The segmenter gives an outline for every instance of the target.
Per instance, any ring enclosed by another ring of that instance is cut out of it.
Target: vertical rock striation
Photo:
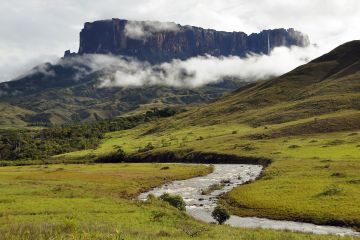
[[[259,33],[255,33],[248,35],[243,32],[227,32],[188,26],[183,26],[173,23],[168,23],[144,21],[130,21],[117,19],[86,22],[80,34],[80,45],[78,54],[107,54],[131,56],[154,63],[169,61],[173,59],[185,59],[196,56],[208,54],[215,56],[244,56],[248,53],[267,54],[270,48],[281,46],[289,47],[294,46],[304,47],[309,45],[309,40],[306,35],[293,29],[283,29],[265,30]]]

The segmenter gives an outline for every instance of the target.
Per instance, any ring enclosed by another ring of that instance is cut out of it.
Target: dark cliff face
[[[146,60],[154,63],[159,62],[168,61],[176,58],[181,59],[185,59],[196,56],[208,54],[215,56],[244,56],[248,53],[268,54],[269,49],[280,46],[298,46],[303,47],[309,45],[309,41],[307,36],[293,29],[283,29],[267,30],[249,35],[242,32],[226,32],[187,26],[183,26],[172,23],[148,22],[139,22],[116,19],[109,20],[97,21],[90,23],[86,23],[80,34],[80,46],[78,54],[108,54],[132,56],[142,60]]]

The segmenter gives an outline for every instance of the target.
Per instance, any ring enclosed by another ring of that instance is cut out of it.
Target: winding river
[[[211,215],[212,212],[217,203],[217,199],[223,194],[232,190],[233,188],[250,181],[254,180],[261,174],[262,166],[258,165],[226,164],[215,164],[213,172],[208,175],[185,180],[177,181],[155,188],[148,192],[142,193],[139,197],[140,200],[145,200],[149,194],[153,194],[159,196],[164,193],[181,195],[186,203],[186,210],[188,214],[197,219],[210,223],[215,222]],[[263,218],[251,217],[240,217],[232,215],[226,224],[236,227],[255,228],[263,228],[279,230],[286,230],[310,233],[319,234],[330,234],[344,236],[360,236],[360,233],[348,228],[329,226],[321,226],[308,223],[272,220]],[[210,186],[214,186],[214,184],[221,184],[223,187],[217,190],[205,192]]]

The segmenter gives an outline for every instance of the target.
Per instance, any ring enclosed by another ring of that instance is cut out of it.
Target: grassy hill
[[[87,59],[82,60],[80,55],[76,60],[70,58],[62,59],[56,64],[47,63],[36,67],[29,73],[12,81],[0,83],[0,103],[14,106],[14,109],[3,108],[5,114],[0,116],[0,127],[6,127],[7,122],[14,122],[13,126],[21,127],[25,124],[49,126],[73,122],[86,122],[112,118],[130,112],[144,112],[152,108],[180,107],[210,102],[246,84],[238,79],[229,78],[219,82],[196,88],[177,88],[169,86],[162,86],[148,85],[140,87],[101,87],[102,79],[115,73],[107,71],[105,64],[104,69],[96,70],[90,69],[86,63]],[[13,112],[20,109],[26,112],[20,116],[14,115]]]
[[[360,168],[360,109],[360,40],[344,44],[327,54],[280,77],[267,81],[257,83],[241,88],[234,93],[213,103],[197,107],[168,119],[163,119],[144,124],[129,130],[109,133],[97,149],[81,151],[61,155],[54,158],[67,160],[82,159],[93,159],[111,152],[120,146],[129,153],[140,157],[155,156],[170,152],[175,153],[179,159],[192,153],[210,153],[234,155],[241,157],[268,158],[273,162],[266,169],[260,179],[253,183],[239,187],[225,196],[223,202],[229,206],[235,214],[246,216],[257,216],[345,226],[360,228],[360,207],[354,199],[360,198],[360,176],[358,172]],[[150,143],[154,148],[144,153],[142,149]]]
[[[33,112],[16,106],[14,106],[8,103],[0,101],[0,110],[1,114],[0,119],[0,126],[3,128],[25,127],[27,124],[24,120],[25,116],[29,114],[33,114]]]
[[[206,124],[209,120],[214,121],[230,121],[246,123],[255,126],[286,122],[310,117],[314,117],[325,114],[348,109],[360,110],[360,104],[359,98],[360,90],[360,41],[355,41],[345,44],[325,55],[293,70],[283,76],[267,81],[252,84],[239,89],[233,94],[211,104],[197,109],[195,115],[191,117],[186,116],[185,120],[190,120],[195,123]]]
[[[188,111],[166,118],[158,118],[143,123],[131,129],[106,133],[96,149],[88,149],[54,156],[47,161],[90,162],[117,151],[120,147],[133,157],[144,159],[156,159],[160,156],[171,156],[165,160],[181,160],[190,156],[200,157],[206,153],[208,157],[223,155],[223,161],[236,159],[240,162],[265,158],[271,161],[257,181],[238,187],[223,197],[221,201],[235,214],[242,216],[254,216],[345,226],[360,229],[360,206],[356,200],[360,198],[360,126],[359,122],[360,84],[360,41],[353,41],[339,47],[327,54],[280,77],[246,86],[229,95],[209,104],[192,107]],[[42,200],[33,211],[33,201],[22,205],[21,211],[17,211],[18,205],[7,198],[0,200],[0,205],[17,213],[5,218],[8,224],[0,230],[4,236],[24,229],[24,234],[29,231],[36,237],[42,222],[51,219],[51,235],[58,233],[59,238],[63,237],[65,229],[76,238],[114,239],[119,232],[125,237],[146,239],[146,235],[159,238],[192,238],[188,233],[199,232],[197,238],[250,239],[322,239],[318,236],[260,230],[247,230],[205,225],[158,203],[150,206],[129,201],[122,196],[113,198],[118,189],[135,196],[142,184],[161,184],[165,175],[172,179],[184,177],[176,169],[170,176],[146,165],[131,166],[133,175],[121,182],[113,180],[124,174],[116,172],[125,164],[119,164],[102,171],[100,165],[78,165],[79,171],[68,165],[54,166],[49,169],[38,169],[34,166],[21,169],[15,167],[3,168],[4,173],[2,179],[17,184],[27,184],[38,187],[37,191],[25,193]],[[79,214],[74,216],[68,208],[63,212],[41,214],[40,206],[55,206],[59,210],[64,203],[54,202],[53,194],[63,197],[70,206],[77,206]],[[86,228],[81,224],[87,221],[99,221],[101,228],[92,227]],[[38,223],[33,226],[23,225],[25,221],[36,215]],[[159,222],[152,220],[159,210],[166,217]],[[98,181],[107,186],[105,193],[97,191]],[[54,191],[49,192],[41,184],[47,184],[54,187]],[[5,194],[18,194],[13,190],[4,188]],[[26,175],[30,168],[37,173],[33,176]],[[53,174],[61,186],[54,186]],[[83,181],[90,177],[94,186]],[[94,201],[105,208],[100,209]],[[64,176],[70,177],[71,184]],[[94,213],[100,218],[94,219]],[[91,214],[88,209],[95,209]],[[324,239],[332,238],[326,235]],[[188,169],[193,176],[193,171]],[[189,231],[188,226],[193,226]]]

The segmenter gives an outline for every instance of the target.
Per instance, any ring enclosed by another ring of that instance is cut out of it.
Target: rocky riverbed
[[[216,206],[218,198],[223,194],[244,183],[255,180],[261,173],[262,169],[262,165],[227,164],[215,164],[213,172],[208,175],[185,180],[177,181],[162,186],[140,195],[138,199],[145,200],[149,194],[153,194],[158,197],[165,192],[171,194],[181,195],[186,203],[186,207],[187,213],[197,219],[210,223],[215,222],[211,215],[211,213]],[[232,215],[226,223],[235,227],[258,228],[265,228],[279,230],[286,230],[295,231],[318,234],[331,234],[344,236],[348,235],[353,236],[360,236],[360,233],[356,232],[351,229],[331,226],[323,226],[307,223],[287,221],[282,221],[253,217],[240,217]]]

